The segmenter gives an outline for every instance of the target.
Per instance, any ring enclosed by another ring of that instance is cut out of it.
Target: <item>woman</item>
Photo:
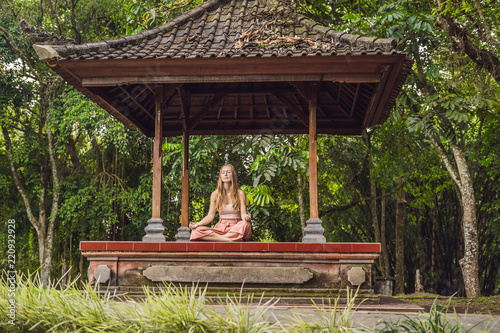
[[[192,230],[191,237],[191,241],[201,240],[206,241],[218,241],[229,242],[227,241],[249,240],[251,236],[251,215],[246,212],[246,196],[243,190],[238,187],[236,172],[232,164],[226,164],[220,169],[217,189],[211,194],[209,211],[207,216],[197,223],[190,222],[189,226]],[[212,228],[204,226],[211,223],[215,216],[217,210],[219,213],[219,222]]]

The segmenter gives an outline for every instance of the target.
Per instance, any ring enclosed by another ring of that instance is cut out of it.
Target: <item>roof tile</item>
[[[133,35],[105,41],[80,45],[53,46],[62,59],[111,59],[134,58],[176,58],[258,56],[289,56],[293,57],[344,54],[358,55],[367,54],[395,54],[396,43],[394,39],[381,39],[350,34],[336,31],[320,25],[293,11],[289,8],[271,5],[264,1],[256,0],[211,0],[190,11],[158,27]],[[285,42],[283,38],[290,38],[296,41]]]

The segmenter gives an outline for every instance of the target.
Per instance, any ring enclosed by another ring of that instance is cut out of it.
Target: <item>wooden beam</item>
[[[310,84],[308,87],[308,92],[307,97],[309,105],[309,172],[310,194],[310,218],[319,218],[318,201],[318,187],[317,164],[317,92],[318,88],[316,84]]]
[[[309,97],[308,93],[309,95],[307,84],[306,86],[305,82],[300,82],[296,81],[298,82],[290,82],[288,83],[295,87],[298,93],[307,101],[308,101]]]
[[[238,129],[228,128],[218,129],[217,133],[214,133],[213,128],[196,129],[189,132],[190,136],[197,135],[259,135],[264,134],[263,129],[247,128],[238,127]],[[356,136],[361,135],[361,130],[358,123],[356,123],[356,127],[328,128],[318,129],[316,134],[345,135],[352,135]],[[307,134],[309,133],[308,129],[303,126],[299,128],[295,126],[293,127],[287,126],[287,128],[273,130],[273,134]],[[164,130],[163,133],[164,137],[174,137],[182,135],[182,128],[177,130]]]
[[[163,99],[163,87],[160,86],[155,89],[155,136],[153,150],[153,182],[152,205],[152,218],[161,218],[161,195],[162,173],[162,113],[163,109],[162,105]]]
[[[390,73],[381,98],[373,119],[373,124],[378,124],[380,120],[381,115],[387,101],[397,78],[403,66],[405,59],[401,59],[394,64],[392,69],[390,69]]]
[[[224,101],[224,97],[223,97],[220,103],[220,104],[217,115],[217,119],[219,119],[222,111]]]
[[[342,76],[343,80],[322,79],[327,81],[352,82],[351,77],[359,74],[365,83],[366,75],[375,74],[383,72],[382,66],[393,64],[400,58],[405,58],[404,54],[390,55],[361,55],[353,57],[335,56],[325,56],[315,57],[313,62],[310,57],[276,57],[262,58],[256,57],[234,58],[158,59],[121,59],[99,60],[63,60],[56,62],[59,66],[72,70],[74,74],[82,78],[97,77],[138,77],[143,82],[152,82],[156,78],[160,77],[164,79],[170,77],[192,77],[223,76],[236,78],[240,76],[258,76],[260,81],[273,74],[273,82],[282,77],[315,75],[321,79],[313,81],[321,81],[323,76],[336,74]],[[303,78],[296,81],[304,81]]]
[[[236,120],[238,116],[238,110],[240,106],[239,104],[239,100],[240,96],[238,95],[236,95],[236,104],[235,108],[234,119]]]
[[[353,98],[353,102],[351,108],[349,116],[349,118],[352,118],[355,108],[355,107],[359,93],[360,89],[360,84],[358,83],[356,87],[356,91],[355,94]]]
[[[164,86],[164,93],[163,91],[164,97],[164,103],[168,103],[168,102],[173,96],[177,91],[178,88],[182,87],[182,84],[167,84],[165,85]]]
[[[197,112],[191,120],[190,123],[190,130],[191,130],[197,126],[200,122],[202,117],[206,116],[209,110],[214,107],[224,98],[225,94],[223,93],[219,93],[208,100],[200,111]]]
[[[204,116],[208,113],[209,109],[214,107],[224,98],[225,94],[226,93],[218,93],[205,103],[205,104],[201,110],[194,115],[190,122],[190,130],[194,129],[199,123],[203,117]]]
[[[266,106],[265,106],[267,114],[268,119],[271,119],[270,114],[270,108],[268,104],[267,97],[265,94],[264,97],[263,95],[264,101]]]
[[[277,99],[291,112],[299,118],[306,127],[306,128],[309,126],[308,119],[305,113],[295,104],[291,102],[291,98],[289,96],[285,96],[280,94],[274,94]]]
[[[141,105],[127,90],[122,87],[124,86],[119,86],[120,90],[126,94],[129,98],[135,104],[142,110],[152,119],[154,120],[155,118],[152,114]]]
[[[342,113],[344,113],[348,118],[349,116],[349,114],[341,104],[340,106],[340,96],[342,89],[343,84],[340,84],[338,95],[337,93],[336,95],[333,89],[333,83],[331,82],[326,82],[324,86],[326,90],[335,101],[336,98],[337,102],[336,106],[337,105]]]
[[[282,94],[289,94],[297,92],[293,87],[276,89],[268,87],[254,87],[236,88],[232,88],[222,87],[218,86],[217,88],[197,88],[189,89],[192,96],[205,95],[215,95],[223,91],[227,95],[249,96],[254,95],[270,95],[276,92]]]
[[[328,82],[368,83],[376,83],[380,82],[382,75],[377,73],[364,73],[362,74],[350,74],[314,75],[245,75],[193,76],[148,76],[144,77],[138,76],[116,77],[117,76],[101,77],[100,76],[82,78],[82,85],[85,87],[97,87],[136,84],[162,84],[185,83],[214,83],[237,82],[319,82],[323,81]]]
[[[372,97],[370,100],[364,120],[362,126],[363,129],[368,127],[372,125],[372,120],[378,108],[379,102],[381,98],[389,76],[388,72],[383,73],[382,81],[378,84],[376,86],[373,92]]]
[[[254,99],[253,95],[250,95],[249,97],[250,105],[249,103],[250,107],[250,109],[249,116],[250,114],[250,119],[254,119]]]
[[[189,221],[189,145],[190,113],[190,92],[178,87],[178,92],[181,99],[183,114],[182,138],[183,150],[182,177],[182,193],[181,216],[181,227],[188,227]]]
[[[128,121],[132,123],[135,127],[139,128],[145,135],[150,136],[152,135],[152,131],[147,128],[139,121],[132,115],[130,108],[126,108],[122,106],[122,99],[111,99],[107,94],[103,92],[100,88],[95,87],[93,88],[87,88],[94,96],[93,100],[102,107],[118,119],[123,122],[116,114],[120,115]],[[130,126],[129,124],[125,124],[126,126]]]

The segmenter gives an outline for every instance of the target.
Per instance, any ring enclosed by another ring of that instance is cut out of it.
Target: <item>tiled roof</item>
[[[336,31],[318,24],[293,11],[289,7],[272,5],[273,1],[253,0],[211,0],[161,26],[130,36],[125,36],[117,39],[79,45],[52,45],[59,56],[58,60],[112,59],[187,58],[257,57],[278,57],[287,56],[296,57],[316,55],[373,55],[380,54],[387,55],[396,53],[394,39],[382,39],[349,34]]]

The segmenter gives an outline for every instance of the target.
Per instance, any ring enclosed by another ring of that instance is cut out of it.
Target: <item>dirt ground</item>
[[[412,302],[422,307],[427,311],[429,311],[435,301],[443,312],[447,307],[447,312],[451,312],[477,314],[483,314],[500,315],[500,296],[492,296],[473,298],[451,297],[445,297],[433,294],[423,293],[418,293],[414,294],[397,296],[398,299],[407,302]]]

